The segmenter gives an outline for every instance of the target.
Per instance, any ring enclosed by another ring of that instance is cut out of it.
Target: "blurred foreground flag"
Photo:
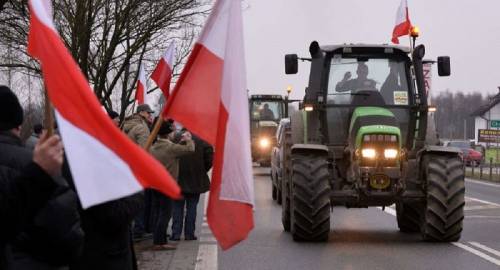
[[[246,238],[253,226],[253,211],[254,193],[250,145],[248,100],[247,95],[243,40],[243,31],[241,9],[241,1],[229,0],[217,0],[211,13],[167,104],[164,113],[165,118],[171,118],[179,122],[189,130],[211,144],[215,146],[215,155],[207,217],[210,228],[223,249],[227,249]]]
[[[175,45],[173,41],[166,51],[163,57],[161,58],[151,76],[153,80],[162,91],[167,101],[170,94],[170,86],[175,59]]]
[[[31,12],[28,53],[40,61],[48,95],[55,108],[58,124],[71,170],[81,203],[84,208],[136,193],[146,187],[157,189],[172,197],[178,198],[180,194],[180,188],[160,163],[126,137],[112,122],[102,109],[97,99],[77,65],[62,42],[53,24],[50,0],[29,0]]]
[[[142,64],[141,63],[138,76],[136,92],[135,97],[136,100],[138,105],[141,105],[146,103],[147,99],[147,80],[146,78],[144,69]]]
[[[412,28],[409,16],[407,0],[401,0],[401,3],[397,12],[396,17],[396,21],[392,36],[392,42],[395,44],[399,44],[399,42],[398,37],[408,35],[410,34],[411,26]]]

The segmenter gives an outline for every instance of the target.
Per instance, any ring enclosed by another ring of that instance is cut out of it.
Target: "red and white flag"
[[[399,44],[399,42],[398,37],[408,35],[410,34],[411,27],[412,27],[409,16],[407,0],[402,0],[396,15],[396,21],[392,36],[392,42],[395,44]]]
[[[54,106],[60,131],[76,188],[83,208],[88,207],[136,193],[146,187],[157,189],[172,197],[178,198],[180,194],[180,188],[160,163],[129,139],[116,127],[102,109],[96,97],[82,73],[61,40],[53,24],[50,0],[29,0],[31,14],[28,47],[28,53],[39,60],[41,64],[43,75],[50,100]]]
[[[243,39],[243,32],[241,8],[241,1],[227,0],[217,0],[198,41],[194,48],[164,111],[165,118],[171,118],[179,122],[189,130],[211,144],[215,146],[215,156],[207,215],[209,225],[214,235],[223,249],[227,249],[246,238],[253,226],[253,214],[254,192],[250,146],[249,119]]]
[[[143,67],[142,63],[140,66],[138,79],[137,82],[136,94],[135,96],[136,100],[139,105],[144,104],[146,103],[147,99],[147,81]]]
[[[173,41],[169,46],[165,53],[158,63],[156,67],[151,76],[153,80],[162,91],[164,95],[166,100],[168,99],[170,92],[170,86],[175,59],[175,45]]]

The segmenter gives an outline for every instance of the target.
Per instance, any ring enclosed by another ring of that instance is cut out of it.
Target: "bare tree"
[[[208,11],[208,1],[192,0],[57,0],[53,2],[54,12],[54,21],[63,41],[93,88],[96,95],[105,108],[119,110],[123,117],[129,105],[134,102],[133,94],[138,74],[138,66],[143,62],[150,72],[170,42],[176,42],[180,48],[180,54],[176,66],[185,59],[204,18]],[[28,56],[26,51],[29,20],[29,13],[26,0],[19,1],[6,1],[0,14],[0,46],[2,53],[0,57],[0,71],[29,72],[40,75],[39,65]]]

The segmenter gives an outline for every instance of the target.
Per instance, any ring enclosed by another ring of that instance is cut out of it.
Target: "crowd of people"
[[[73,181],[70,168],[65,158],[63,141],[57,134],[49,135],[40,124],[33,127],[33,133],[24,143],[21,138],[21,126],[24,120],[22,108],[16,95],[7,86],[0,86],[0,217],[0,269],[138,269],[133,242],[153,237],[151,250],[174,250],[182,235],[185,241],[196,240],[195,228],[198,202],[201,194],[208,191],[210,186],[208,171],[212,168],[213,148],[172,121],[162,123],[156,139],[149,151],[179,183],[183,197],[179,200],[174,200],[155,190],[149,190],[82,210]],[[137,107],[136,113],[120,123],[119,113],[108,111],[109,117],[132,141],[144,147],[152,130],[154,112],[146,103]],[[167,233],[171,223],[170,238]]]

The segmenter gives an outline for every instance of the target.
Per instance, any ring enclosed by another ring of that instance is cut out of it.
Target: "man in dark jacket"
[[[23,111],[16,96],[8,87],[0,86],[0,211],[2,221],[0,225],[0,252],[0,269],[59,269],[66,266],[80,255],[83,237],[78,215],[76,194],[69,189],[64,179],[60,178],[63,150],[62,143],[58,136],[42,136],[41,140],[36,144],[34,154],[23,146],[20,139],[20,126],[23,120]]]
[[[136,217],[143,207],[144,201],[144,197],[143,193],[138,193],[127,197],[95,206],[85,210],[81,209],[82,224],[85,234],[85,241],[83,254],[78,262],[71,266],[71,270],[85,270],[102,269],[111,270],[115,269],[120,270],[130,270],[137,269],[137,263],[132,241],[131,229],[132,221]],[[75,188],[67,161],[63,167],[63,173],[69,181],[72,187]],[[107,113],[113,121],[117,114]]]
[[[207,192],[210,188],[210,181],[207,174],[212,167],[213,155],[213,148],[207,143],[195,136],[192,137],[195,143],[195,153],[181,157],[179,161],[179,170],[178,183],[181,188],[183,196],[183,200],[174,201],[173,210],[172,235],[170,239],[173,241],[179,241],[184,226],[184,236],[185,240],[196,240],[195,229],[197,205],[201,194]],[[185,225],[184,222],[184,209],[186,209],[185,218]]]

